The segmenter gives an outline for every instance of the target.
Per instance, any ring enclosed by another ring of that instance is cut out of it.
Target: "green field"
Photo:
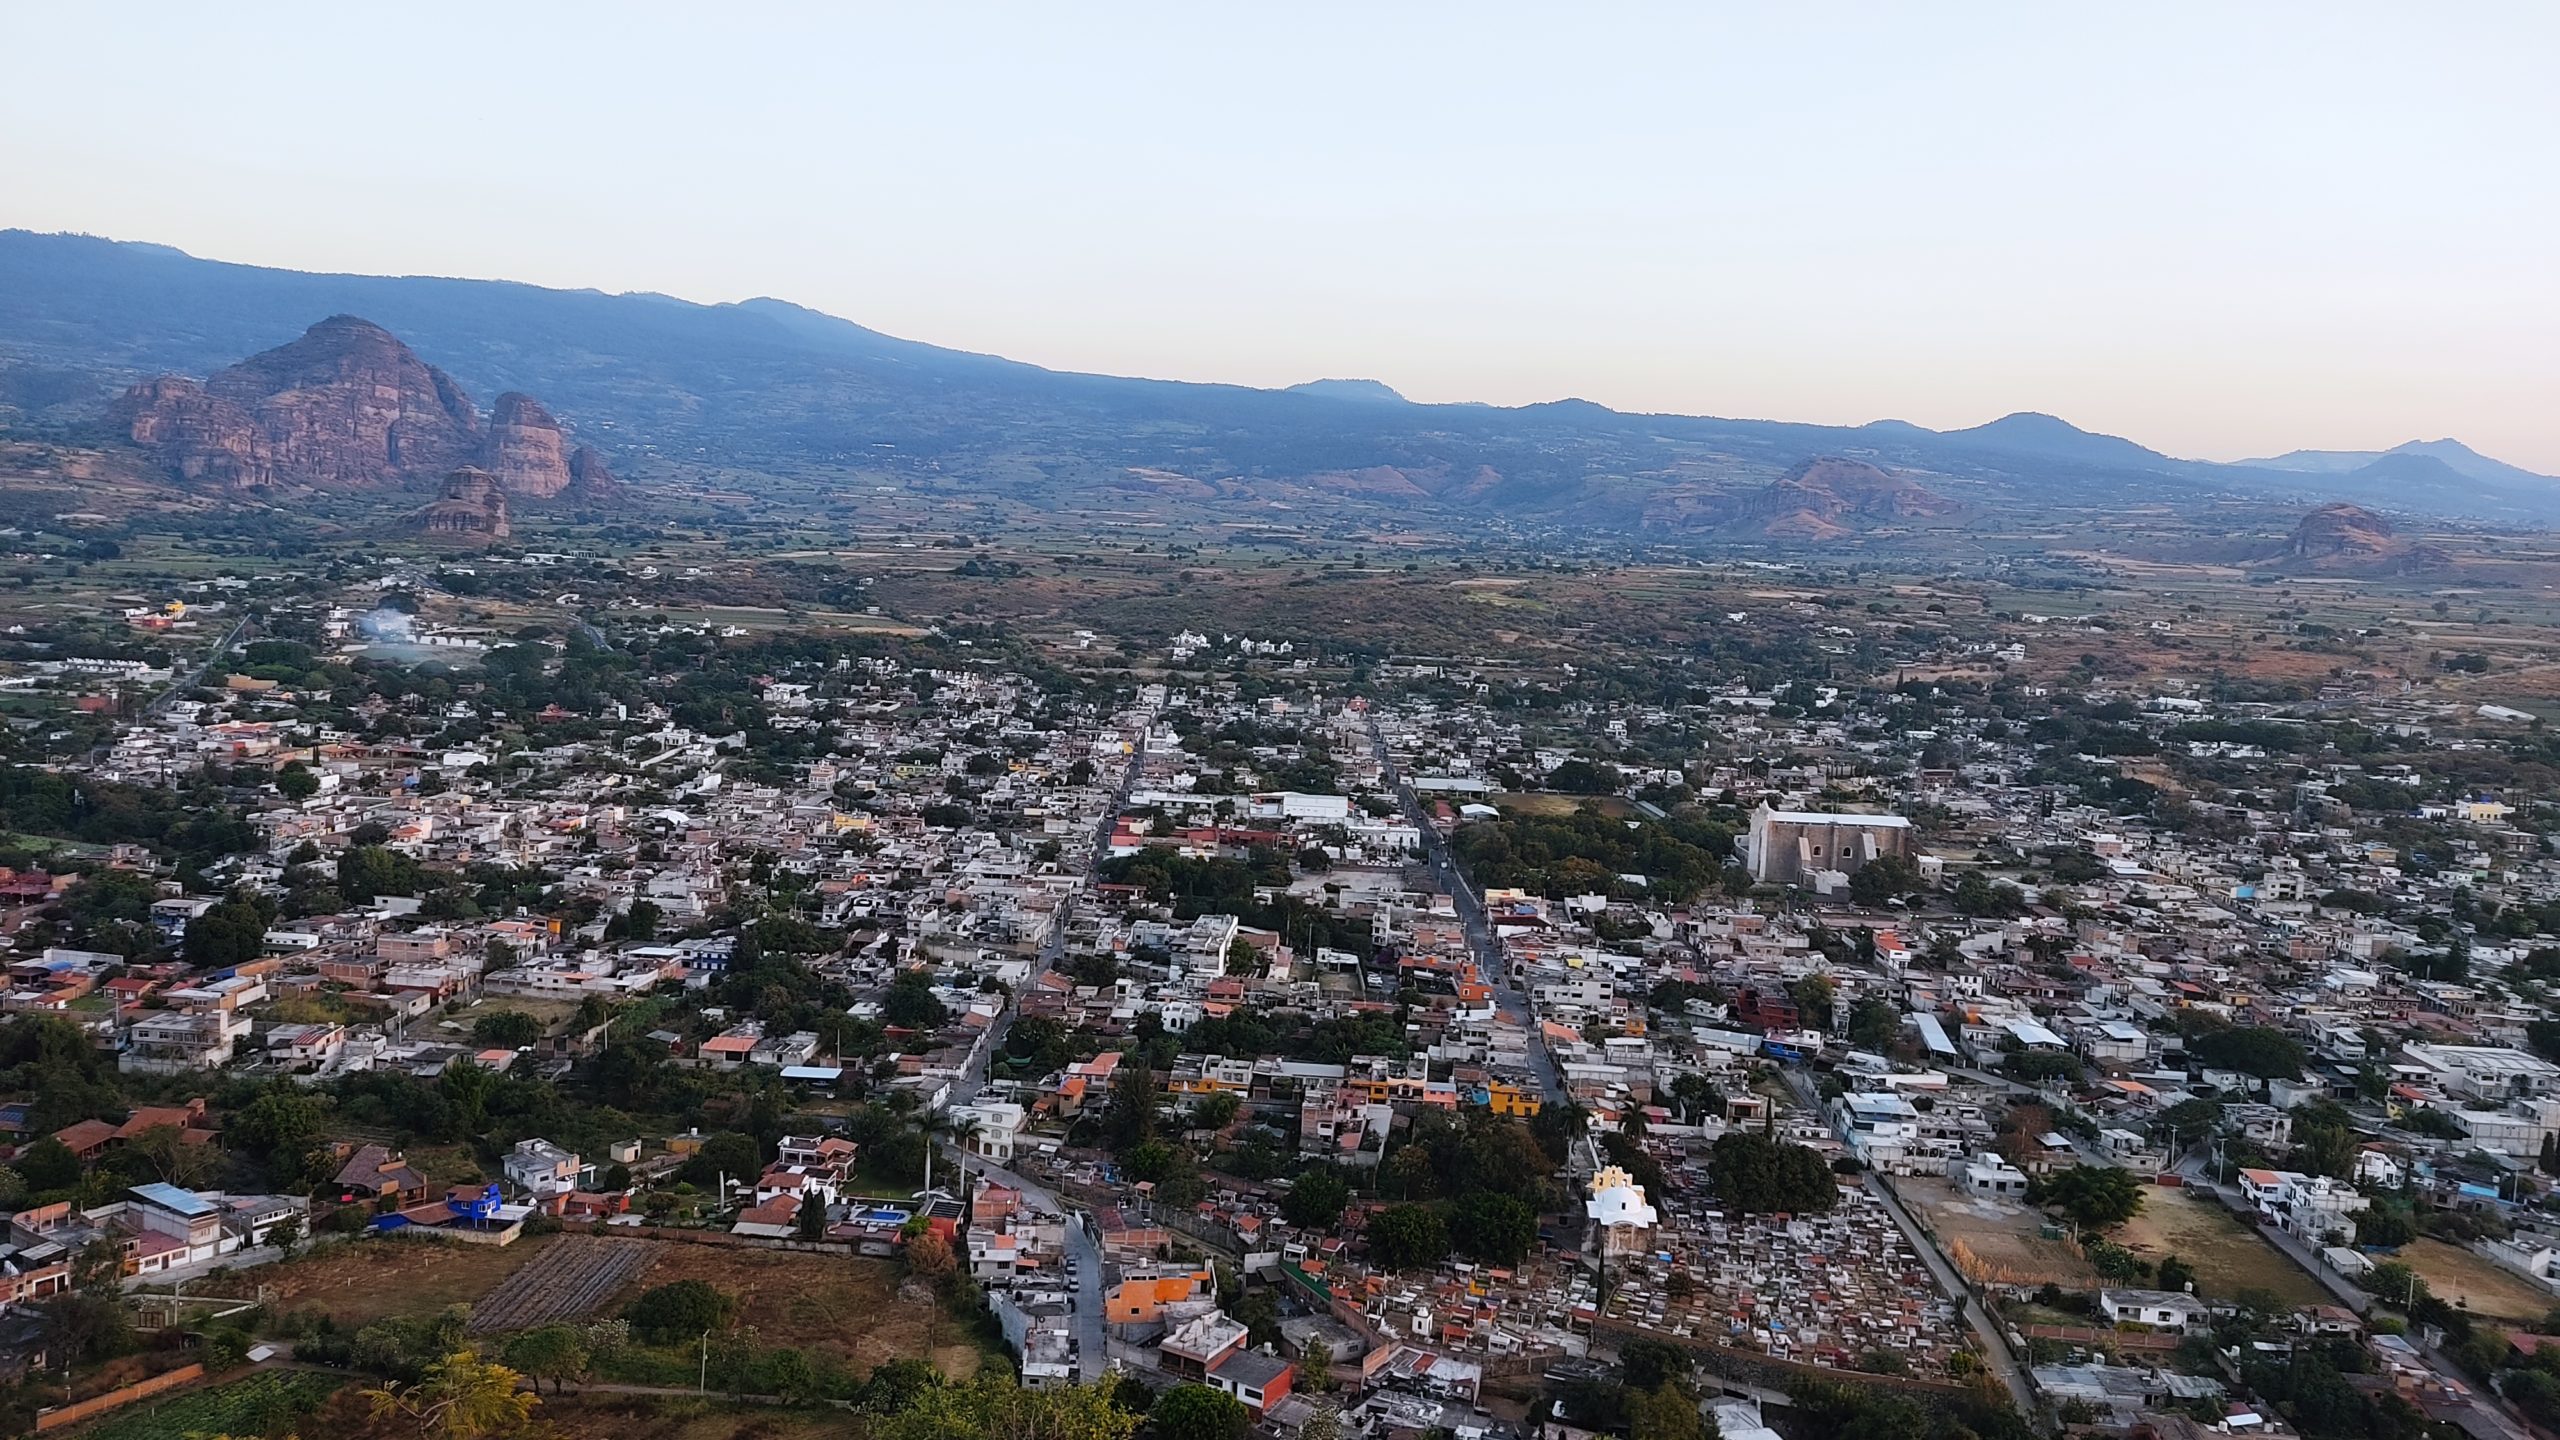
[[[291,1423],[315,1410],[348,1381],[344,1376],[308,1371],[268,1370],[217,1386],[179,1392],[164,1400],[139,1402],[75,1433],[83,1440],[166,1440],[197,1435],[278,1433],[270,1427],[281,1420],[289,1431]]]

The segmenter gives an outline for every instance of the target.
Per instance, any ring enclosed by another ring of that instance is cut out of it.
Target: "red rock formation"
[[[261,488],[276,483],[271,444],[252,416],[230,401],[208,394],[200,381],[168,375],[133,386],[111,407],[109,419],[136,443],[154,452],[184,480],[241,489]]]
[[[494,404],[483,464],[509,495],[547,499],[569,488],[572,479],[567,440],[558,422],[539,401],[524,393],[511,391],[499,396]]]
[[[441,471],[478,455],[482,441],[479,414],[459,385],[379,327],[348,315],[322,321],[297,340],[249,358],[209,378],[202,386],[166,378],[135,386],[118,404],[116,413],[131,439],[152,449],[181,476],[243,487],[290,484],[343,488],[389,485]]]
[[[618,498],[621,489],[619,480],[612,474],[601,454],[590,447],[580,445],[570,455],[569,470],[572,487],[581,498],[596,500]]]
[[[1830,540],[1849,534],[1858,524],[1927,518],[1955,511],[1957,504],[1904,477],[1865,462],[1838,457],[1818,457],[1801,463],[1767,488],[1730,502],[1724,516],[1725,525],[1751,528],[1772,539]]]
[[[2438,568],[2452,564],[2451,553],[2435,545],[2414,544],[2396,535],[2390,521],[2365,507],[2347,502],[2332,502],[2313,509],[2300,520],[2280,559],[2307,562],[2312,568],[2385,573]]]
[[[422,533],[462,538],[493,539],[508,537],[511,529],[505,490],[489,472],[467,465],[452,472],[446,480],[442,496],[414,514],[411,521]]]

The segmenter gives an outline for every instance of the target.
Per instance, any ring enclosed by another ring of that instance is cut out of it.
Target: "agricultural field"
[[[452,1304],[475,1304],[508,1277],[537,1259],[564,1237],[536,1237],[503,1248],[449,1243],[425,1238],[374,1238],[324,1246],[301,1257],[233,1277],[234,1286],[264,1286],[269,1307],[278,1313],[309,1308],[328,1313],[341,1327],[356,1328],[384,1318],[434,1313]]]
[[[590,1236],[564,1236],[552,1241],[538,1258],[506,1277],[474,1306],[469,1329],[472,1334],[494,1334],[584,1318],[599,1310],[624,1290],[632,1278],[647,1268],[659,1247],[651,1241]]]
[[[2333,1298],[2319,1283],[2218,1202],[2194,1196],[2179,1188],[2146,1188],[2144,1211],[2111,1237],[2150,1263],[2173,1254],[2196,1272],[2196,1290],[2208,1299],[2225,1300],[2249,1288],[2270,1291],[2289,1305],[2303,1306],[2333,1303]]]
[[[2505,1322],[2538,1320],[2560,1305],[2560,1295],[2463,1248],[2433,1239],[2422,1239],[2402,1248],[2397,1258],[2415,1270],[2435,1296],[2474,1314]]]
[[[162,1440],[201,1435],[253,1435],[276,1433],[279,1421],[289,1430],[297,1418],[317,1409],[333,1393],[350,1383],[348,1377],[327,1373],[276,1369],[262,1371],[219,1385],[179,1391],[164,1399],[137,1403],[77,1432],[81,1440]]]

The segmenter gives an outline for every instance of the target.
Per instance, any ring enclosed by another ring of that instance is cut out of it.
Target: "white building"
[[[508,1182],[541,1200],[567,1194],[577,1189],[582,1167],[578,1156],[544,1139],[535,1138],[519,1141],[503,1160],[502,1168]]]

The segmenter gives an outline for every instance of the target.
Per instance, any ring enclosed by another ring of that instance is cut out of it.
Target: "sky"
[[[2211,459],[2453,436],[2511,462],[2560,471],[2560,4],[2518,3],[1755,5],[1123,5],[1070,5],[13,5],[0,12],[0,224],[156,241],[215,258],[318,270],[482,276],[718,301],[773,294],[902,336],[1070,369],[1275,386],[1323,376],[1377,377],[1416,399],[1522,403],[1575,395],[1623,408],[1852,424],[1891,416],[1945,429],[2035,409],[2184,455]]]

